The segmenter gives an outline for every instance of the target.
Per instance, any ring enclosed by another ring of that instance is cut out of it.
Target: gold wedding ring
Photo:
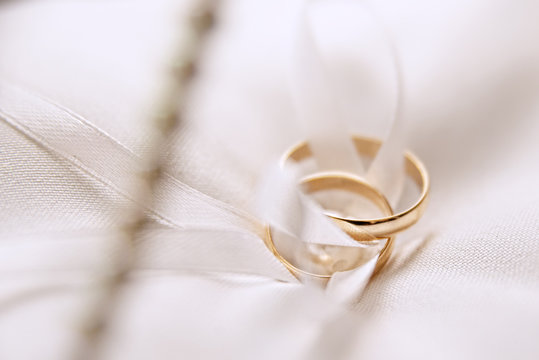
[[[337,216],[332,214],[325,214],[330,217],[346,232],[356,240],[365,240],[365,234],[369,234],[377,238],[385,238],[408,228],[417,222],[426,208],[429,190],[430,182],[428,174],[424,165],[412,152],[405,151],[405,168],[406,172],[413,180],[421,190],[420,198],[409,208],[401,212],[383,217],[370,219],[361,219]],[[360,136],[353,136],[353,140],[355,147],[359,154],[366,156],[370,158],[374,158],[381,146],[382,142],[377,139]],[[282,160],[282,165],[289,161],[300,162],[312,156],[312,153],[307,142],[302,142],[291,149],[285,154]]]
[[[393,212],[389,203],[383,194],[359,177],[344,173],[338,172],[325,172],[306,177],[301,181],[306,193],[312,193],[324,190],[333,189],[344,190],[361,195],[372,202],[384,215],[390,216]],[[266,234],[267,246],[272,252],[287,268],[291,273],[300,278],[306,276],[321,279],[328,279],[333,275],[329,274],[316,274],[299,268],[283,257],[276,248],[272,236],[272,231],[270,226],[266,226]],[[375,268],[375,272],[379,271],[387,262],[392,252],[394,241],[394,237],[388,237],[381,251]],[[368,240],[378,240],[372,237]]]

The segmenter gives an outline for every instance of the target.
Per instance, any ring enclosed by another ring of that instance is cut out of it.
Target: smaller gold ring
[[[304,178],[302,182],[307,193],[315,192],[327,189],[338,189],[350,191],[357,193],[363,196],[374,203],[385,215],[392,215],[392,208],[384,195],[359,177],[339,172],[332,172],[330,173],[320,173],[313,176]],[[267,245],[270,250],[287,268],[290,272],[296,276],[299,274],[321,279],[329,279],[333,275],[323,274],[315,274],[299,268],[292,264],[280,254],[276,248],[272,238],[271,228],[268,224],[266,227]],[[377,273],[387,262],[391,254],[394,244],[394,237],[388,237],[380,253],[374,272]],[[368,240],[379,240],[376,238],[372,237]],[[345,228],[345,232],[349,229]]]
[[[401,212],[380,218],[368,219],[360,219],[336,216],[331,214],[326,214],[340,224],[341,228],[350,228],[345,223],[359,227],[365,231],[359,231],[355,233],[350,229],[346,230],[357,240],[362,240],[364,236],[363,234],[368,233],[377,238],[383,238],[407,229],[418,221],[425,209],[428,201],[428,196],[430,185],[430,181],[428,173],[422,162],[410,151],[405,151],[405,169],[407,174],[411,177],[421,190],[420,198],[409,208]],[[353,136],[353,140],[356,150],[361,154],[369,157],[374,158],[381,146],[382,142],[377,139],[360,136]],[[299,162],[313,155],[307,142],[302,142],[286,152],[282,159],[282,167],[289,160]]]

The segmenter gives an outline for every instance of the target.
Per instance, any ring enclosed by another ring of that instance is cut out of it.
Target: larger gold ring
[[[302,183],[307,193],[311,193],[328,189],[338,189],[345,190],[359,194],[371,201],[381,210],[383,214],[391,215],[393,211],[389,203],[383,194],[362,179],[353,175],[337,172],[329,172],[327,173],[319,173],[313,176],[304,178]],[[291,273],[297,277],[307,276],[322,279],[328,279],[333,275],[323,274],[315,274],[299,268],[283,257],[276,248],[272,238],[272,232],[270,226],[266,226],[267,238],[267,245],[270,250],[287,268]],[[378,272],[387,262],[391,254],[394,243],[394,237],[388,237],[380,253],[374,272]],[[378,240],[372,237],[368,240]]]
[[[417,222],[426,208],[430,184],[428,173],[422,162],[410,151],[405,151],[405,169],[407,174],[411,177],[421,190],[419,200],[409,208],[401,212],[380,218],[368,219],[359,219],[347,217],[342,217],[331,214],[326,214],[335,220],[339,226],[357,240],[363,240],[366,233],[378,238],[384,238],[404,230],[408,228]],[[353,136],[353,141],[357,152],[368,157],[374,158],[380,148],[382,142],[377,139],[360,136]],[[289,150],[284,156],[282,162],[283,166],[288,161],[299,162],[307,158],[313,156],[307,142],[302,142]],[[361,228],[361,231],[354,231],[350,225]]]

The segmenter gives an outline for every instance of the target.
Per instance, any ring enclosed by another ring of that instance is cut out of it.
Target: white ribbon
[[[368,170],[367,179],[385,194],[385,195],[394,209],[401,197],[404,184],[404,162],[403,158],[405,138],[405,119],[403,115],[404,85],[400,59],[397,48],[392,38],[380,19],[375,15],[377,14],[366,6],[365,7],[375,19],[375,23],[378,24],[388,48],[393,67],[395,80],[395,101],[388,133],[380,149]]]
[[[271,278],[280,281],[297,283],[297,281],[265,247],[260,238],[246,232],[200,229],[174,229],[159,226],[146,229],[138,243],[137,259],[134,270],[211,273],[216,272],[253,275]],[[106,274],[106,269],[112,269],[111,259],[116,259],[119,252],[125,251],[115,240],[117,234],[111,231],[97,230],[73,231],[43,233],[37,239],[35,234],[13,236],[0,243],[0,276],[7,274],[22,274],[30,272],[49,273],[69,272],[93,274],[97,271]]]
[[[318,170],[342,170],[364,175],[362,163],[351,141],[351,135],[348,130],[335,97],[336,93],[332,86],[338,86],[337,82],[329,80],[316,46],[309,21],[309,3],[305,3],[298,16],[298,38],[296,55],[292,68],[292,86],[298,113],[298,120],[312,151]],[[353,246],[354,242],[323,216],[319,216],[321,211],[299,195],[293,179],[269,170],[264,188],[257,204],[262,218],[277,228],[283,229],[294,236],[297,241],[318,244],[327,244],[343,246]],[[389,36],[384,32],[390,55],[393,61],[395,76],[395,103],[387,137],[368,170],[366,177],[369,182],[382,191],[394,206],[399,200],[403,183],[403,146],[401,113],[402,83],[401,73],[396,49]],[[328,291],[342,299],[353,299],[360,293],[373,272],[376,261],[374,260],[354,270],[343,273],[337,273],[330,281]],[[285,243],[280,249],[292,251],[302,251],[300,247]],[[340,4],[351,5],[350,11],[366,10],[347,1]],[[297,257],[302,254],[289,254],[288,257]],[[304,229],[317,229],[309,232]]]
[[[331,170],[338,169],[363,174],[363,166],[355,150],[349,135],[346,131],[346,126],[340,113],[342,109],[337,106],[336,93],[332,88],[333,83],[327,78],[327,72],[322,63],[321,58],[316,49],[316,45],[312,36],[311,25],[309,21],[309,6],[305,5],[301,9],[298,16],[298,23],[296,47],[296,54],[291,71],[292,86],[297,110],[297,118],[301,125],[317,164],[319,170]]]
[[[93,125],[82,117],[44,98],[31,93],[5,81],[0,81],[0,113],[1,119],[31,138],[40,145],[64,158],[89,175],[131,200],[137,197],[132,193],[138,189],[139,176],[135,176],[146,170],[137,155],[104,132]],[[169,173],[165,173],[156,194],[156,206],[148,210],[152,215],[165,223],[174,225],[178,227],[201,226],[249,231],[258,234],[262,233],[260,226],[252,216],[216,199],[212,198],[185,184]],[[143,207],[148,204],[138,204]]]
[[[172,268],[187,271],[212,271],[244,273],[266,276],[279,280],[296,281],[284,267],[266,248],[262,240],[264,233],[260,223],[250,215],[195,190],[169,174],[165,174],[157,191],[155,204],[137,204],[146,208],[150,216],[169,227],[180,229],[172,231],[161,230],[155,237],[162,244],[174,244],[177,250],[166,255],[178,257]],[[0,120],[6,122],[48,150],[53,152],[102,183],[128,199],[136,198],[131,192],[136,190],[136,173],[142,170],[138,157],[107,134],[98,129],[81,117],[45,99],[0,80]],[[159,259],[144,259],[145,266],[158,267]],[[60,253],[66,254],[67,245]],[[83,255],[92,254],[84,250]],[[65,261],[72,261],[68,255]]]

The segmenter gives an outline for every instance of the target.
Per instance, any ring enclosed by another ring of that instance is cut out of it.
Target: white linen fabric
[[[137,263],[123,289],[98,354],[102,359],[193,358],[306,358],[310,359],[343,358],[505,358],[536,359],[539,353],[539,154],[539,44],[533,39],[539,30],[539,6],[532,2],[459,1],[450,3],[380,1],[370,5],[373,13],[352,11],[343,19],[343,9],[356,2],[315,2],[313,29],[327,71],[335,80],[331,87],[349,132],[387,137],[395,102],[394,73],[380,29],[373,25],[373,15],[386,28],[399,52],[404,83],[398,141],[403,141],[425,161],[432,178],[432,198],[425,217],[413,228],[398,237],[398,249],[387,267],[365,287],[375,259],[322,290],[299,283],[264,247],[261,228],[251,206],[257,197],[258,184],[285,149],[303,138],[288,85],[300,2],[229,0],[221,4],[218,30],[207,48],[186,122],[172,137],[166,157],[168,170],[159,183],[154,204],[146,204],[152,223],[137,241]],[[0,5],[0,359],[70,359],[84,340],[83,319],[102,278],[122,251],[118,244],[119,230],[131,208],[137,173],[152,137],[152,113],[170,54],[190,2],[186,1],[12,2]]]

